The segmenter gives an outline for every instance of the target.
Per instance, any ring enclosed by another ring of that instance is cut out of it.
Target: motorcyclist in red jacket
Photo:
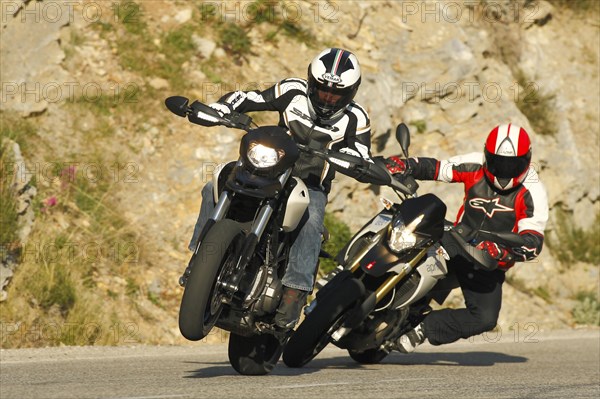
[[[486,250],[498,263],[498,268],[492,272],[479,269],[462,257],[453,257],[448,264],[449,272],[455,273],[465,299],[466,309],[444,309],[430,312],[420,324],[406,334],[397,339],[395,349],[405,353],[411,352],[427,338],[432,345],[446,344],[491,330],[496,326],[501,306],[502,294],[502,285],[505,279],[505,273],[517,261],[526,261],[536,258],[542,250],[545,228],[548,217],[548,204],[546,191],[535,170],[530,165],[532,152],[530,138],[525,129],[513,124],[504,124],[494,128],[487,137],[483,153],[473,153],[441,161],[431,158],[409,158],[409,169],[406,162],[394,156],[387,159],[386,164],[391,173],[403,173],[408,169],[414,178],[464,184],[465,192],[464,200],[455,223],[464,225],[474,230],[485,230],[493,232],[514,232],[522,236],[528,244],[518,248],[509,249],[490,241],[477,242],[477,248]]]

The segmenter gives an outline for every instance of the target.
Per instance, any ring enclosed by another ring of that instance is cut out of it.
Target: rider
[[[353,100],[361,82],[361,70],[356,56],[347,50],[328,47],[314,58],[308,67],[308,80],[293,78],[285,79],[263,92],[253,91],[228,93],[210,106],[218,111],[222,116],[231,112],[278,111],[280,116],[279,125],[288,129],[294,140],[313,149],[333,149],[359,156],[370,163],[370,122],[367,112]],[[275,319],[276,326],[285,329],[293,328],[312,288],[320,250],[327,196],[335,173],[326,161],[301,151],[300,159],[296,162],[293,175],[301,178],[308,187],[310,200],[308,208],[297,231],[297,236],[290,250],[288,267],[282,281],[284,288],[282,298]],[[209,182],[202,191],[202,207],[189,248],[193,251],[197,245],[200,231],[214,208],[212,197],[213,185]],[[179,282],[185,285],[185,276]]]
[[[513,124],[504,124],[494,128],[487,137],[483,153],[474,153],[441,161],[430,158],[411,158],[407,169],[406,162],[395,156],[388,158],[386,164],[391,173],[404,173],[409,169],[412,176],[421,180],[434,180],[453,183],[464,183],[465,197],[455,222],[475,230],[485,230],[493,232],[514,232],[522,236],[528,244],[511,249],[490,241],[475,242],[478,248],[484,250],[498,262],[498,268],[492,272],[478,269],[463,257],[453,256],[448,264],[448,269],[456,275],[465,299],[466,309],[444,309],[430,312],[420,324],[396,340],[394,348],[404,353],[410,353],[427,338],[432,345],[446,344],[491,330],[496,326],[502,299],[502,285],[505,279],[505,272],[516,263],[533,259],[542,251],[545,227],[548,217],[548,207],[546,191],[536,172],[530,165],[532,152],[530,138],[525,129]]]

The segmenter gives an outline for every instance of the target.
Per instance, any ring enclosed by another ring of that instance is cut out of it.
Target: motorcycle
[[[247,115],[235,111],[223,116],[211,107],[197,101],[190,104],[188,98],[176,96],[165,99],[166,107],[176,115],[187,118],[190,122],[204,126],[224,126],[246,131],[241,140],[238,160],[217,168],[213,175],[215,208],[210,218],[201,231],[198,243],[180,284],[185,286],[179,313],[179,330],[187,340],[196,341],[206,337],[215,326],[230,332],[228,354],[230,363],[237,372],[244,375],[261,375],[269,373],[278,361],[290,331],[283,331],[275,326],[274,319],[283,291],[281,280],[285,272],[294,233],[309,204],[308,189],[302,180],[292,175],[294,164],[299,158],[300,151],[311,151],[308,147],[294,141],[286,129],[278,126],[257,127]],[[347,154],[333,152],[327,156],[331,162],[342,162]],[[370,176],[368,168],[360,171],[361,176]],[[377,171],[370,179],[377,182]]]
[[[523,238],[513,233],[500,234],[484,231],[473,231],[462,225],[455,226],[445,220],[446,206],[441,199],[430,193],[417,197],[418,185],[408,170],[407,174],[391,176],[383,183],[395,191],[402,202],[396,203],[383,198],[384,209],[368,222],[363,227],[340,252],[336,258],[339,267],[319,282],[316,297],[305,309],[306,316],[287,342],[283,355],[283,362],[290,367],[301,367],[308,363],[330,343],[347,350],[351,358],[362,364],[377,364],[393,350],[395,340],[417,326],[431,309],[430,304],[433,299],[441,305],[452,289],[458,287],[457,280],[449,276],[446,262],[452,256],[463,256],[479,267],[489,270],[496,269],[497,263],[487,252],[472,245],[479,240],[491,240],[509,247],[518,247],[524,244]],[[406,125],[400,124],[396,131],[396,138],[406,159],[411,136]]]

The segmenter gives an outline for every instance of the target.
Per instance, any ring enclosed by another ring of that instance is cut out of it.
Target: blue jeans
[[[321,245],[321,238],[327,201],[327,196],[322,190],[309,188],[309,203],[308,208],[295,232],[296,236],[290,250],[288,266],[282,281],[283,285],[304,291],[311,291],[313,287],[315,274]],[[208,182],[202,190],[202,204],[191,241],[188,248],[194,251],[203,227],[214,211],[213,190],[213,182]]]

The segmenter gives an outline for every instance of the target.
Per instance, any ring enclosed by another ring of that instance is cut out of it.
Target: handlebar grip
[[[451,256],[458,254],[473,262],[478,266],[486,270],[491,271],[495,270],[498,266],[498,262],[490,256],[487,251],[478,249],[467,242],[456,229],[453,229],[448,232],[450,237],[452,238],[452,242],[443,242],[443,247],[451,253]]]

